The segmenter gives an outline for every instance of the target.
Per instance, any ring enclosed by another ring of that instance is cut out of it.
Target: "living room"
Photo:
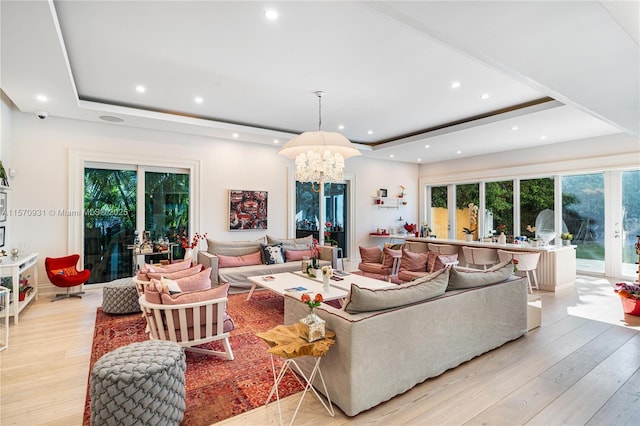
[[[55,65],[61,56],[59,40],[48,30],[42,33],[35,31],[44,46],[38,47],[37,65],[26,66],[31,58],[10,67],[4,56],[22,50],[29,51],[33,35],[26,37],[22,33],[41,26],[39,21],[11,36],[3,33],[3,47],[0,157],[9,175],[9,208],[50,212],[41,217],[12,216],[7,218],[4,250],[14,248],[39,253],[38,272],[41,299],[51,298],[56,289],[45,279],[44,256],[59,256],[83,250],[81,218],[57,213],[61,211],[81,211],[83,207],[82,190],[83,162],[188,170],[191,176],[192,192],[190,229],[222,240],[255,239],[265,235],[265,230],[229,231],[229,190],[263,190],[269,193],[269,223],[267,234],[285,238],[295,236],[295,164],[277,152],[294,133],[270,129],[252,129],[246,124],[225,123],[212,130],[191,117],[175,115],[171,124],[164,112],[112,105],[95,109],[94,100],[80,99],[68,85],[51,88],[48,103],[25,99],[41,92],[38,81],[49,84],[46,73],[64,74],[66,68]],[[605,123],[593,134],[586,133],[549,144],[518,147],[509,144],[498,151],[459,158],[451,157],[434,163],[425,157],[424,162],[389,160],[393,145],[380,150],[363,143],[363,155],[347,160],[345,170],[351,191],[351,234],[346,255],[352,265],[359,261],[357,247],[378,244],[369,235],[375,228],[397,226],[399,215],[408,223],[426,222],[425,186],[529,177],[570,175],[595,172],[638,171],[640,163],[640,153],[637,126],[598,111],[592,114]],[[304,87],[303,102],[309,102],[307,124],[295,130],[304,131],[316,128],[317,104],[313,90],[326,89],[323,113],[326,119],[338,113],[340,94],[325,87]],[[398,209],[378,209],[372,202],[381,187],[396,191],[401,185],[405,187],[408,204]],[[573,92],[563,93],[558,85],[541,92],[563,101],[581,111],[595,111],[592,96],[577,102]],[[16,67],[31,79],[29,94],[16,96]],[[4,23],[15,17],[10,9],[18,6],[2,1],[2,27],[14,29],[21,23]],[[64,114],[66,107],[56,110],[56,102],[70,100],[82,113]],[[582,81],[584,91],[600,70],[595,67]],[[99,120],[100,115],[125,117],[125,124]],[[630,114],[637,113],[638,98],[623,108]],[[47,2],[32,2],[37,14],[48,8]],[[37,319],[39,305],[33,305],[24,312]],[[624,91],[636,93],[631,88],[638,86],[637,73]],[[623,99],[609,91],[603,103]],[[47,49],[57,52],[52,59],[43,54]],[[22,319],[18,327],[12,326],[11,332],[19,336]],[[48,111],[44,120],[38,117],[36,111]],[[561,67],[549,68],[561,75]],[[62,313],[53,312],[50,321]],[[192,130],[183,131],[186,122]],[[62,9],[62,2],[51,2]],[[621,278],[610,274],[609,279]],[[35,348],[43,343],[33,342]]]

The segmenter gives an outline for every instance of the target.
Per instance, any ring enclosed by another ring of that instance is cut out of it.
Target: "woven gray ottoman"
[[[124,346],[104,355],[97,361],[92,369],[90,379],[90,393],[91,425],[179,425],[184,416],[186,391],[185,386],[186,357],[182,348],[176,343],[165,341],[145,341]]]
[[[136,313],[141,311],[138,300],[140,296],[139,295],[136,286],[131,278],[114,281],[106,284],[103,288],[103,295],[102,306],[103,312],[111,314],[123,314]]]

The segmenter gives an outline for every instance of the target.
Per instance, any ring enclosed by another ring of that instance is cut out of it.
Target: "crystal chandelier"
[[[296,180],[302,182],[309,182],[321,184],[326,183],[339,183],[344,181],[344,160],[361,154],[347,138],[338,133],[321,131],[321,99],[324,93],[323,91],[314,92],[318,98],[319,106],[319,118],[318,131],[311,131],[305,132],[293,138],[283,146],[279,153],[291,159],[295,159],[296,169]]]

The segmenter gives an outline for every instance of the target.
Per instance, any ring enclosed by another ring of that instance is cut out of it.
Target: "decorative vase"
[[[503,233],[501,233],[498,237],[498,244],[505,245],[506,243],[506,235]]]
[[[325,338],[325,321],[318,317],[315,311],[315,308],[311,308],[309,314],[304,318],[300,320],[300,336],[308,342],[311,342]]]
[[[562,241],[563,246],[570,246],[571,244],[571,240],[565,240],[567,239],[563,240]]]
[[[468,243],[469,242],[473,241],[473,234],[465,234],[465,239]]]
[[[324,274],[322,275],[323,285],[323,291],[326,292],[330,291],[330,278],[328,274]]]
[[[193,249],[189,248],[186,248],[185,251],[184,260],[191,259],[192,259],[193,253]]]
[[[301,269],[302,273],[308,273],[308,271],[310,264],[310,260],[308,256],[304,256],[301,262]]]
[[[320,270],[312,267],[311,266],[308,270],[308,275],[313,278],[317,277],[320,272]]]

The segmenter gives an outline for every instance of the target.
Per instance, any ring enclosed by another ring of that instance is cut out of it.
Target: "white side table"
[[[0,266],[0,275],[4,276],[8,275],[12,277],[13,294],[11,303],[9,309],[9,315],[14,317],[14,324],[18,324],[19,318],[19,314],[33,299],[37,300],[38,294],[38,280],[37,265],[38,253],[32,253],[30,254],[20,254],[17,256],[9,256],[3,257]],[[19,301],[19,276],[30,269],[32,269],[33,279],[33,292],[27,295],[23,301]]]

